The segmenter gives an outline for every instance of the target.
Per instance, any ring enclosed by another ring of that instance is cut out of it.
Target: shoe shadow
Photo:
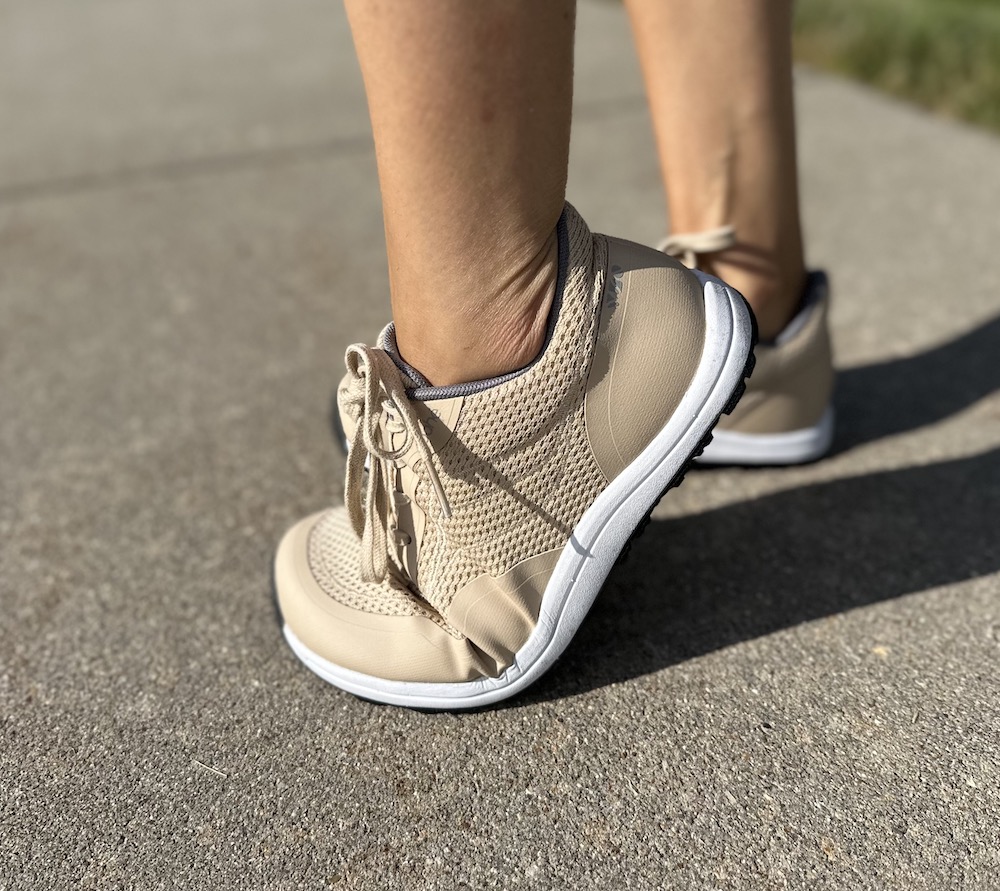
[[[837,429],[832,452],[837,453],[871,441],[922,427],[953,415],[1000,388],[1000,315],[964,335],[933,349],[909,358],[889,360],[838,372],[834,402],[837,415]]]
[[[711,652],[802,623],[1000,570],[1000,554],[996,518],[1000,504],[1000,448],[969,458],[817,484],[686,517],[651,523],[626,564],[612,572],[593,610],[559,664],[521,702],[554,699],[638,677]]]

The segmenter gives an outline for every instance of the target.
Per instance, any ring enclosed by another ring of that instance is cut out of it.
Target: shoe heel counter
[[[809,427],[819,422],[828,408],[832,397],[835,382],[832,356],[832,345],[829,327],[829,300],[825,274],[821,275],[821,292],[817,296],[816,310],[804,329],[796,347],[786,359],[781,376],[784,386],[778,388],[785,391],[788,399],[795,407],[794,416],[785,423],[795,428]]]
[[[746,395],[731,415],[722,419],[719,429],[754,435],[767,435],[806,429],[820,423],[830,404],[835,384],[828,316],[829,312],[828,286],[825,273],[811,273],[809,288],[816,290],[814,308],[805,324],[790,340],[773,344],[759,344],[756,350],[757,366],[749,382]]]
[[[587,383],[585,414],[588,438],[595,460],[609,482],[636,458],[677,409],[695,373],[702,354],[706,326],[703,290],[697,279],[680,263],[653,249],[619,239],[607,238],[608,265],[600,312],[599,331]]]

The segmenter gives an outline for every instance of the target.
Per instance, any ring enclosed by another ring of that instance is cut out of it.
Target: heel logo
[[[606,280],[602,301],[605,309],[612,312],[617,308],[623,287],[624,271],[620,266],[612,266]]]

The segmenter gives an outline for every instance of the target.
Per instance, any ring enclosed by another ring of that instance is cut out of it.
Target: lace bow
[[[733,247],[736,242],[734,226],[729,225],[696,233],[684,233],[672,235],[663,240],[657,248],[663,252],[682,261],[687,268],[697,268],[698,255],[717,252]]]
[[[431,448],[418,417],[406,393],[405,386],[396,365],[386,352],[359,343],[348,347],[346,358],[350,379],[347,387],[340,395],[341,408],[355,420],[356,426],[348,457],[345,499],[351,524],[362,542],[362,578],[369,582],[382,582],[389,570],[389,538],[396,522],[395,483],[396,468],[413,444],[426,469],[444,517],[450,517],[450,507],[431,457]],[[397,433],[405,434],[397,448],[391,446]],[[369,466],[367,488],[364,483],[366,461]],[[404,570],[395,559],[393,550],[393,564],[399,572]]]

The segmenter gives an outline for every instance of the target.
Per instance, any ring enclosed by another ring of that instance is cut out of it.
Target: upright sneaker
[[[492,380],[436,389],[400,359],[391,323],[373,348],[357,344],[347,350],[348,380],[339,401],[351,424],[345,505],[306,518],[286,533],[275,556],[274,578],[286,638],[296,655],[324,680],[367,699],[420,708],[459,709],[488,705],[523,690],[553,664],[575,634],[610,570],[666,489],[678,483],[722,412],[732,410],[752,365],[753,316],[739,294],[708,275],[688,270],[656,250],[592,233],[568,204],[559,225],[560,274],[546,342],[538,358],[524,369]]]
[[[704,464],[756,465],[790,465],[816,460],[829,452],[834,432],[834,413],[831,401],[834,379],[828,319],[829,309],[829,283],[824,271],[808,273],[798,313],[773,341],[756,343],[755,351],[757,362],[755,372],[739,405],[730,416],[721,419],[711,442],[698,460]],[[674,236],[661,243],[660,249],[692,268],[697,267],[698,255],[723,250],[736,242],[732,227],[723,227],[709,232]]]

